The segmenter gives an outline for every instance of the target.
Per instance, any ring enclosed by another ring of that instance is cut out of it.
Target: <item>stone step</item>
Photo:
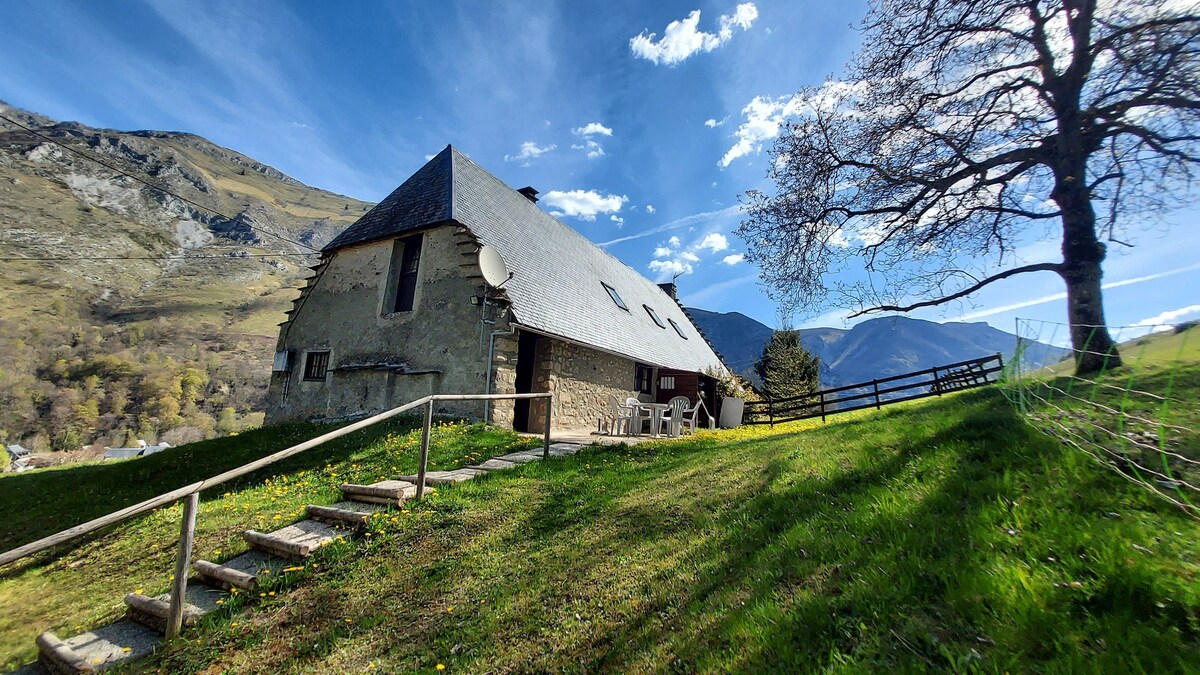
[[[480,475],[486,474],[486,471],[482,470],[468,469],[464,468],[447,471],[427,471],[425,478],[426,486],[433,485],[464,482]],[[415,485],[418,481],[417,475],[408,475],[400,476],[399,480],[410,482]]]
[[[526,463],[543,459],[541,450],[531,451],[514,452],[492,458],[517,463]]]
[[[165,593],[154,597],[150,597],[137,593],[127,594],[124,600],[128,608],[128,618],[161,633],[165,633],[167,619],[169,614],[170,595]],[[183,617],[183,626],[191,626],[206,614],[216,609],[219,601],[229,597],[229,593],[223,589],[209,586],[202,583],[189,583],[186,590]]]
[[[251,530],[244,532],[243,537],[252,548],[294,560],[307,558],[318,548],[346,533],[332,525],[312,520],[305,520],[266,534]]]
[[[370,521],[373,512],[310,504],[306,508],[306,512],[311,518],[323,522],[355,527],[359,527]]]
[[[416,494],[416,484],[402,480],[387,480],[368,485],[344,484],[340,488],[345,498],[349,500],[378,504],[399,505]]]
[[[583,446],[574,443],[562,442],[550,444],[550,452],[551,456],[558,456],[571,455],[577,453]]]
[[[120,620],[115,623],[62,640],[50,632],[44,633],[35,640],[39,651],[39,664],[46,670],[56,675],[60,673],[90,673],[104,670],[119,663],[139,659],[151,654],[162,639],[160,635],[151,629],[129,620]]]
[[[492,458],[479,464],[467,467],[471,469],[491,471],[506,470],[518,465],[514,462],[508,461],[500,459]]]
[[[247,591],[253,591],[257,584],[257,576],[234,568],[204,560],[197,560],[191,565],[197,578],[204,583],[225,589],[237,588]]]

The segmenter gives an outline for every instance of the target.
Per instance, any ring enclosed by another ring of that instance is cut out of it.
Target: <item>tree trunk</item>
[[[1101,266],[1106,254],[1106,248],[1096,237],[1094,212],[1087,189],[1082,178],[1069,175],[1059,181],[1052,196],[1061,208],[1063,227],[1063,261],[1060,273],[1067,286],[1068,317],[1077,375],[1093,374],[1122,365],[1118,349],[1108,330],[1104,315],[1101,284],[1102,274]],[[1085,173],[1081,170],[1075,175],[1081,177]]]

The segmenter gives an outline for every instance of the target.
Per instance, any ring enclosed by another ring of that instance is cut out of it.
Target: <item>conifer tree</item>
[[[798,331],[789,329],[775,331],[764,347],[761,357],[755,365],[755,370],[762,381],[762,394],[770,400],[789,398],[816,391],[819,387],[819,358],[812,355],[802,345]]]

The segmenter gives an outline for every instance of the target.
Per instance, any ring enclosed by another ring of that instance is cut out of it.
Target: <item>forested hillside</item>
[[[40,450],[75,450],[85,444],[122,445],[135,438],[183,442],[258,424],[277,327],[315,257],[302,255],[324,244],[369,208],[369,204],[306,186],[272,168],[192,134],[152,131],[122,132],[54,121],[0,104],[0,113],[16,124],[0,120],[0,292],[5,298],[0,317],[0,440]],[[130,177],[137,177],[185,199],[172,196]]]

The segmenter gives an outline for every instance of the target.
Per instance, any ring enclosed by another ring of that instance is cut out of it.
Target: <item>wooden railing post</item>
[[[773,405],[772,400],[768,397],[767,402],[769,421],[770,428],[773,428],[774,424],[774,420]]]
[[[426,405],[423,422],[421,450],[420,451],[416,491],[416,499],[421,501],[424,492],[432,421],[433,405],[434,401],[430,400]]]
[[[938,368],[934,367],[932,370],[933,374],[933,389],[936,394],[940,397],[942,394],[941,387],[939,383]]]
[[[193,492],[183,500],[183,509],[180,538],[167,620],[166,634],[169,639],[178,635],[182,627],[184,610],[186,603],[187,579],[190,569],[190,560],[194,539],[196,516],[198,508],[199,492]]]
[[[550,455],[550,442],[551,428],[552,412],[553,396],[552,394],[546,398],[546,410],[544,431],[543,452],[543,458],[548,459]]]
[[[824,391],[819,392],[820,400],[820,410],[822,422],[826,422],[826,411],[825,404]]]
[[[875,406],[877,410],[881,409],[881,404],[879,391],[878,380],[876,379],[872,381],[873,385],[875,402]]]

